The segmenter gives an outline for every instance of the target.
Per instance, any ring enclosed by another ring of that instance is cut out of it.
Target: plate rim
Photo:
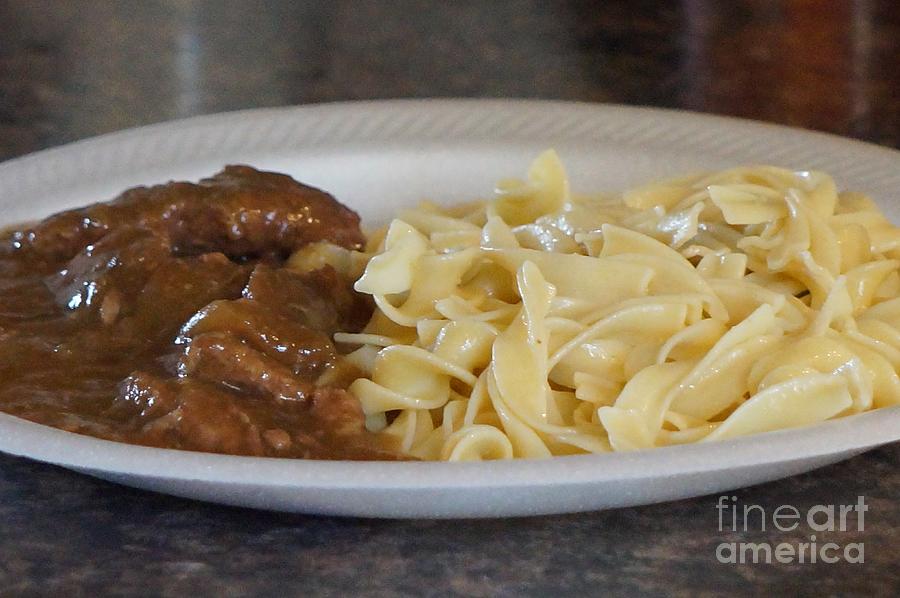
[[[442,97],[425,97],[421,98],[398,98],[363,100],[345,100],[278,106],[246,108],[194,115],[133,126],[73,140],[62,144],[40,149],[0,161],[0,168],[17,165],[63,151],[110,143],[117,144],[136,136],[195,127],[218,127],[228,120],[267,116],[275,118],[324,111],[360,110],[373,111],[424,108],[441,111],[450,108],[516,110],[526,107],[538,107],[571,110],[604,111],[636,115],[651,115],[668,118],[686,118],[736,126],[743,126],[774,132],[808,135],[832,142],[854,145],[858,148],[888,152],[900,160],[900,149],[825,131],[724,114],[694,111],[688,109],[614,103],[517,97],[502,98]]]
[[[106,473],[176,480],[288,487],[384,490],[400,489],[521,488],[526,487],[587,485],[616,480],[637,480],[704,473],[804,460],[817,457],[870,450],[896,441],[900,433],[900,406],[892,406],[798,428],[784,429],[716,442],[687,444],[630,451],[552,457],[548,459],[518,459],[476,462],[414,461],[410,462],[319,460],[240,456],[140,446],[81,435],[0,413],[0,436],[4,436],[0,452],[65,467]],[[704,463],[711,453],[719,453],[718,463],[711,467]],[[784,458],[784,453],[800,451],[795,458]],[[171,470],[172,461],[178,462],[182,470]],[[37,451],[30,445],[41,440]],[[284,476],[273,480],[274,473]]]
[[[0,192],[7,192],[6,179],[19,170],[18,180],[28,188],[38,186],[62,188],[71,176],[81,185],[100,180],[124,157],[130,160],[131,168],[148,168],[161,163],[153,158],[163,149],[184,151],[184,148],[166,146],[164,137],[171,132],[176,137],[201,131],[225,131],[224,125],[242,125],[252,121],[270,123],[267,133],[275,134],[274,121],[294,122],[294,130],[314,124],[320,132],[314,140],[304,140],[303,146],[311,148],[336,147],[353,140],[364,145],[373,137],[381,144],[430,136],[432,141],[462,140],[487,141],[500,132],[508,139],[521,135],[533,140],[533,124],[522,118],[523,112],[532,117],[549,115],[561,120],[557,124],[544,117],[545,134],[588,139],[612,135],[607,139],[629,144],[652,139],[661,146],[661,133],[678,133],[704,123],[710,132],[704,140],[709,146],[717,134],[730,135],[740,132],[756,137],[764,134],[782,137],[781,156],[790,156],[784,137],[792,138],[794,144],[803,143],[845,148],[855,154],[867,154],[867,160],[856,159],[853,167],[859,176],[878,171],[885,177],[883,165],[900,160],[900,149],[820,131],[751,119],[679,109],[567,100],[517,98],[405,98],[397,99],[341,101],[246,109],[198,115],[132,127],[85,138],[0,161]],[[106,153],[105,170],[99,170],[87,180],[79,170],[60,172],[58,159],[71,154]],[[648,121],[625,135],[617,127],[589,126],[580,118],[593,119],[602,116],[611,121],[618,117],[637,122]],[[363,137],[355,127],[341,126],[344,118],[371,118],[374,113],[380,115],[375,123],[367,126]],[[279,131],[282,146],[290,147],[289,131]],[[133,154],[139,149],[144,151],[143,162],[135,166]],[[131,155],[122,156],[116,149],[122,146],[132,146]],[[900,175],[889,175],[893,188],[900,188]],[[714,145],[725,153],[730,143],[724,139]],[[342,116],[335,122],[321,124],[320,119],[330,116]],[[479,120],[469,118],[474,111],[488,116]],[[439,122],[430,122],[435,114],[440,114]],[[676,134],[674,139],[681,141],[683,135]],[[171,166],[171,158],[161,162]]]

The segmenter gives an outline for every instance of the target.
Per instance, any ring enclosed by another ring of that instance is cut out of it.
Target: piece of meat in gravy
[[[122,400],[113,408],[137,410],[141,417],[132,417],[125,436],[144,445],[240,455],[263,455],[302,458],[397,459],[398,454],[388,448],[371,442],[364,428],[362,412],[358,401],[345,390],[327,387],[315,389],[310,403],[286,402],[275,412],[267,399],[246,394],[240,402],[231,400],[215,384],[195,379],[167,379],[139,370],[122,382],[120,393]]]
[[[78,253],[58,271],[46,277],[45,284],[53,292],[59,307],[67,308],[69,317],[83,320],[85,326],[98,319],[104,326],[119,326],[156,337],[162,336],[169,340],[176,334],[182,322],[215,298],[239,298],[252,267],[229,260],[224,254],[216,252],[184,257],[173,256],[166,238],[151,231],[130,226],[124,226],[110,232]]]
[[[175,254],[186,255],[217,251],[234,258],[261,257],[275,255],[281,257],[308,243],[324,240],[349,249],[361,248],[365,240],[359,228],[359,216],[323,191],[302,184],[283,174],[259,171],[247,166],[233,165],[212,177],[196,183],[176,182],[127,190],[114,200],[56,214],[31,227],[14,232],[10,239],[17,248],[28,249],[49,260],[68,259],[115,228],[130,226],[154,231],[168,237]]]
[[[294,319],[310,328],[321,331],[331,336],[334,332],[360,329],[365,326],[373,310],[370,297],[354,292],[352,282],[327,265],[311,272],[296,272],[287,268],[274,268],[261,263],[254,270],[243,292],[245,298],[273,306],[288,318]]]
[[[179,343],[193,344],[202,337],[214,334],[225,334],[238,339],[280,364],[288,367],[292,375],[315,379],[328,367],[335,363],[337,356],[328,335],[281,314],[276,308],[272,309],[271,304],[256,300],[241,299],[232,301],[222,300],[213,302],[195,314],[182,328]]]
[[[179,182],[128,190],[113,201],[57,214],[35,225],[10,233],[0,256],[0,334],[27,349],[3,348],[11,363],[0,365],[0,409],[37,421],[106,438],[155,446],[235,454],[309,458],[385,459],[399,456],[385,441],[366,431],[360,403],[342,388],[358,374],[329,340],[336,331],[360,331],[372,313],[370,301],[352,290],[352,281],[329,266],[310,272],[294,272],[284,262],[292,252],[312,242],[327,242],[350,250],[364,243],[357,215],[323,191],[298,183],[286,175],[261,172],[245,166],[232,166],[196,184]],[[38,404],[21,398],[29,392],[42,397]]]
[[[226,333],[205,333],[191,340],[179,362],[178,371],[181,378],[196,378],[252,393],[270,397],[278,401],[303,401],[310,398],[315,388],[314,381],[305,380],[294,374],[291,369],[253,348],[245,341]]]
[[[118,401],[112,407],[110,415],[128,415],[127,437],[147,445],[199,451],[252,455],[264,454],[265,450],[260,431],[240,402],[232,400],[214,385],[192,380],[165,378],[143,371],[136,371],[122,382]],[[136,414],[127,410],[126,405],[136,410]]]

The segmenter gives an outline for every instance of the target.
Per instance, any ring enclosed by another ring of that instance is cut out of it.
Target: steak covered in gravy
[[[330,342],[335,332],[361,330],[372,312],[368,300],[352,291],[352,280],[330,266],[302,272],[285,265],[291,253],[311,243],[326,242],[352,251],[364,243],[357,215],[325,192],[301,184],[286,175],[229,165],[221,173],[197,183],[178,182],[128,190],[112,201],[56,214],[37,224],[4,233],[0,250],[0,411],[70,431],[143,445],[232,454],[323,459],[397,459],[394,451],[365,429],[362,408],[344,388],[359,374]]]

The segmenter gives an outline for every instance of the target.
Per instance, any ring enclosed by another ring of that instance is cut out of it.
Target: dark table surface
[[[900,148],[900,4],[896,0],[816,1],[541,2],[333,1],[329,2],[149,1],[117,2],[4,0],[0,2],[0,160],[121,128],[191,115],[243,108],[353,99],[442,96],[557,98],[673,107],[747,117],[831,132]],[[721,564],[715,554],[722,542],[805,542],[813,531],[805,523],[792,533],[752,526],[747,532],[719,531],[715,496],[638,508],[563,516],[487,521],[383,521],[309,517],[221,507],[128,489],[49,466],[0,455],[0,595],[296,595],[411,595],[680,594],[772,592],[891,595],[900,590],[900,503],[900,446],[894,445],[802,476],[733,492],[742,504],[759,504],[769,513],[782,504],[804,512],[814,505],[851,504],[863,495],[869,507],[864,526],[825,536],[844,545],[863,542],[865,563]]]

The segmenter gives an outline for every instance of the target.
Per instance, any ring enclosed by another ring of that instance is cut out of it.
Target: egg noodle
[[[557,155],[549,150],[535,160],[525,181],[502,180],[492,199],[448,208],[427,203],[403,212],[371,240],[367,262],[355,289],[372,296],[378,309],[362,334],[337,334],[336,341],[358,347],[349,358],[367,374],[349,386],[364,408],[369,429],[394,437],[408,454],[423,459],[464,460],[519,458],[629,450],[716,440],[804,425],[900,403],[900,233],[865,195],[838,191],[832,178],[822,172],[794,172],[769,166],[745,167],[676,179],[633,189],[615,197],[574,195]]]

